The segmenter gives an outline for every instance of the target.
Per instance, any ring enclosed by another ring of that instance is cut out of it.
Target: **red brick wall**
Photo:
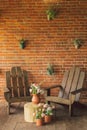
[[[11,68],[13,66],[20,66],[25,69],[29,71],[29,81],[38,83],[46,78],[46,82],[41,86],[49,86],[55,84],[60,83],[64,72],[67,68],[68,69],[74,65],[80,66],[80,68],[85,70],[86,72],[87,70],[87,1],[85,0],[62,0],[58,3],[53,4],[45,3],[44,4],[44,0],[0,0],[0,45],[1,43],[0,50],[0,60],[1,58],[0,67],[0,100],[4,99],[3,98],[3,89],[5,86],[5,72]],[[56,8],[57,14],[54,20],[48,21],[46,15],[46,11],[50,6],[54,6]],[[46,74],[46,70],[48,63],[51,63],[54,67],[55,72],[55,76],[54,77],[50,77]],[[75,49],[74,44],[73,46],[73,41],[75,38],[79,38],[83,40],[83,44],[84,43],[80,49]],[[19,46],[19,41],[23,38],[27,41],[25,49],[21,50]],[[84,92],[82,96],[84,99],[87,95]],[[86,75],[85,86],[87,83],[87,72]],[[56,93],[54,90],[54,94]]]

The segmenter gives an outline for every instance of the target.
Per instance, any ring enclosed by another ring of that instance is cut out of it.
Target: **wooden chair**
[[[85,76],[85,73],[80,70],[80,68],[76,67],[74,67],[70,69],[70,72],[69,70],[65,72],[64,77],[63,75],[63,79],[61,85],[55,85],[50,87],[46,89],[47,91],[47,95],[46,100],[49,102],[53,102],[58,103],[64,105],[62,104],[67,105],[69,106],[69,114],[71,117],[72,113],[72,104],[73,106],[74,102],[78,102],[80,97],[80,95],[82,88]],[[55,88],[57,87],[61,88],[58,90],[60,90],[58,96],[59,97],[52,96],[50,95],[51,89]]]
[[[29,87],[30,89],[28,82],[28,78],[27,71],[23,70],[22,71],[20,67],[12,67],[11,71],[7,71],[6,74],[6,87],[4,92],[4,96],[6,100],[8,102],[9,112],[10,115],[10,107],[11,103],[17,102],[30,101],[31,101],[31,97],[29,91]]]

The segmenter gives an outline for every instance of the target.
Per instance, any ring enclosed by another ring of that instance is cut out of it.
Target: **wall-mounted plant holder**
[[[53,9],[48,9],[47,11],[46,9],[47,19],[50,20],[54,19],[56,15],[56,11]]]
[[[81,39],[74,39],[73,43],[74,43],[75,48],[78,49],[82,46],[83,43]]]
[[[50,75],[50,76],[54,74],[54,70],[52,65],[50,63],[47,68],[47,74]]]
[[[23,49],[25,48],[25,41],[26,40],[22,39],[20,41],[20,48]]]

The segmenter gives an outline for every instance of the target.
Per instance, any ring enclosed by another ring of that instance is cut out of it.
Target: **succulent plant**
[[[20,41],[20,48],[23,49],[24,49],[25,45],[25,41],[26,40],[22,39]]]
[[[82,43],[81,39],[74,39],[73,43],[74,43],[76,49],[80,48],[81,45],[82,47]]]
[[[47,17],[48,20],[54,19],[56,14],[54,10],[53,9],[49,9],[46,11]]]
[[[47,68],[47,74],[49,75],[53,75],[54,74],[54,70],[52,65],[50,63]]]

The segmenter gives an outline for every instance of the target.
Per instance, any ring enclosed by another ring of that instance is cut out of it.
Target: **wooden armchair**
[[[10,115],[10,107],[11,103],[17,102],[30,101],[31,101],[31,97],[29,91],[29,87],[30,89],[28,82],[28,78],[27,71],[23,70],[22,71],[20,67],[13,67],[12,66],[11,71],[7,71],[6,74],[6,87],[4,92],[4,96],[6,100],[8,103],[8,109],[9,107],[8,111]]]
[[[72,113],[72,104],[73,106],[74,102],[78,102],[80,97],[80,95],[82,88],[85,76],[85,73],[80,70],[80,68],[76,67],[74,67],[70,69],[70,72],[69,70],[65,72],[61,85],[55,85],[46,89],[47,90],[47,94],[46,99],[48,102],[51,102],[67,105],[69,106],[69,114],[71,117]],[[51,96],[50,91],[51,93],[51,89],[56,88],[59,87],[60,89],[58,96],[59,97]]]

